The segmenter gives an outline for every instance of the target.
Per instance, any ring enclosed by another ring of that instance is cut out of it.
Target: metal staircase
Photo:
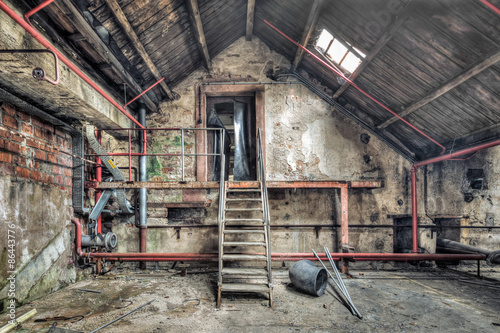
[[[259,128],[257,141],[259,177],[258,182],[258,188],[229,188],[229,182],[221,182],[220,195],[219,218],[219,263],[217,309],[221,306],[222,292],[241,293],[257,293],[268,294],[269,300],[269,307],[273,305],[272,293],[273,289],[271,262],[270,237],[270,218],[265,173],[265,166],[263,158],[261,133]]]

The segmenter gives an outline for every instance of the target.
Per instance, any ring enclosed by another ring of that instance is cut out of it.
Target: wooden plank
[[[407,116],[420,108],[430,102],[454,88],[469,79],[482,72],[482,71],[500,61],[500,50],[497,50],[479,59],[459,74],[456,76],[450,79],[440,86],[434,89],[425,96],[407,107],[400,114],[401,117]],[[400,119],[394,116],[378,126],[376,128],[382,129]]]
[[[59,3],[65,6],[71,16],[71,22],[81,35],[82,34],[86,38],[85,42],[91,45],[94,51],[106,62],[112,65],[116,74],[125,82],[126,82],[133,91],[137,94],[141,93],[143,90],[141,86],[137,83],[114,55],[89,24],[70,0],[64,0]],[[146,94],[143,99],[147,108],[153,111],[156,111],[156,106],[153,102]]]
[[[211,59],[209,54],[202,22],[198,6],[197,0],[187,0],[189,10],[194,29],[195,34],[205,62],[206,69],[211,72]]]
[[[405,7],[401,11],[397,16],[396,20],[390,25],[386,31],[362,61],[360,65],[356,69],[349,77],[350,81],[354,81],[358,76],[371,62],[379,53],[384,47],[392,38],[402,25],[411,15],[414,11],[416,1],[409,1]],[[345,82],[335,93],[332,98],[335,99],[342,95],[342,94],[347,88],[350,84],[349,82]]]
[[[317,22],[319,14],[323,6],[324,0],[315,0],[310,10],[308,19],[304,28],[302,36],[300,43],[302,46],[306,47],[313,32]],[[298,67],[302,59],[304,52],[300,47],[297,50],[292,66],[292,71],[295,71]]]
[[[246,39],[247,41],[251,41],[253,33],[254,20],[255,10],[255,0],[248,0],[247,10],[246,31]]]
[[[116,0],[105,0],[107,4],[110,8],[113,14],[123,29],[128,38],[129,38],[148,68],[152,73],[156,80],[159,80],[163,77],[149,56],[141,42],[128,21],[128,20]],[[172,100],[175,99],[175,96],[165,82],[166,81],[161,81],[160,85],[163,91],[167,94],[168,98]]]

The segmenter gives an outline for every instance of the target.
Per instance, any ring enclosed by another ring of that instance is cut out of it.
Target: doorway
[[[207,127],[224,128],[226,133],[225,142],[223,149],[226,161],[225,166],[225,180],[238,181],[247,181],[256,180],[257,169],[256,160],[256,126],[255,95],[251,96],[233,96],[207,97],[206,110]],[[219,181],[220,177],[220,156],[214,156],[208,163],[209,179],[215,181]],[[207,137],[207,152],[218,153],[221,148],[218,133],[213,133]]]

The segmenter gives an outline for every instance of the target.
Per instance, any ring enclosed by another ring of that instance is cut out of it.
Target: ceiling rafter
[[[399,115],[401,117],[407,116],[435,99],[451,90],[457,86],[485,70],[486,69],[500,61],[500,49],[498,49],[482,57],[466,68],[460,73],[439,86],[432,90],[426,95],[419,100],[406,107]],[[382,129],[399,120],[395,115],[376,127]]]
[[[313,32],[319,16],[320,11],[325,0],[315,0],[311,7],[306,25],[305,25],[302,37],[300,41],[300,44],[306,47]],[[298,67],[303,57],[304,51],[299,47],[297,50],[294,60],[292,64],[292,71],[295,71]],[[247,30],[248,26],[247,24]],[[247,33],[248,34],[248,29]]]
[[[392,38],[399,29],[403,23],[407,20],[414,11],[416,1],[410,0],[397,16],[395,21],[390,25],[386,31],[366,56],[361,63],[356,69],[349,77],[351,81],[355,80],[361,73],[373,60],[384,47]],[[333,98],[335,99],[341,96],[344,91],[350,86],[349,82],[346,82],[334,93]]]
[[[247,11],[246,32],[246,38],[247,42],[252,40],[253,32],[254,21],[255,11],[255,0],[248,0]]]
[[[155,65],[136,34],[131,25],[120,6],[116,0],[105,0],[112,13],[117,20],[120,25],[123,29],[125,34],[129,39],[147,66],[157,81],[163,78],[163,76],[160,72]],[[175,95],[163,80],[159,85],[171,100],[175,99]]]
[[[189,11],[194,28],[195,35],[202,53],[205,63],[207,70],[211,72],[211,59],[209,54],[208,49],[201,18],[198,5],[197,0],[187,0],[188,4]]]
[[[79,32],[68,37],[74,41],[85,39],[105,61],[115,69],[114,72],[126,83],[127,83],[132,91],[137,94],[141,93],[143,89],[134,79],[128,71],[124,68],[122,64],[115,56],[108,47],[101,39],[70,0],[64,0],[60,3],[65,6],[72,15],[72,23]],[[145,94],[144,99],[146,107],[154,112],[157,108],[157,107],[153,101]]]

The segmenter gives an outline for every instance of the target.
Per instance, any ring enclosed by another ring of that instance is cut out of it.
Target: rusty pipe
[[[77,255],[81,256],[83,254],[82,251],[81,242],[82,230],[82,226],[79,220],[75,218],[74,218],[70,220],[72,221],[71,222],[75,224],[75,250],[77,254]]]

